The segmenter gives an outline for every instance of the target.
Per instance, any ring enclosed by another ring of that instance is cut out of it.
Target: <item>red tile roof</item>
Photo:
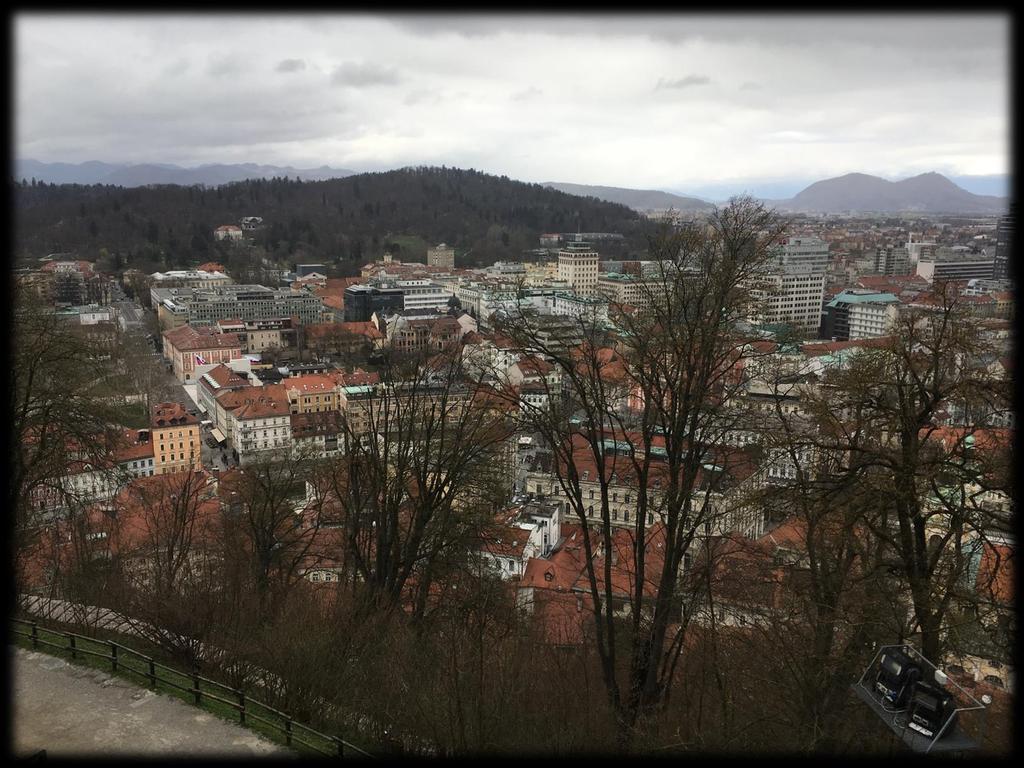
[[[150,421],[151,426],[158,429],[173,426],[198,424],[199,420],[195,415],[189,414],[179,402],[164,402],[152,407]]]
[[[163,336],[179,351],[184,351],[231,348],[241,348],[241,343],[237,334],[231,333],[220,333],[212,328],[195,328],[187,325],[164,332]]]
[[[854,348],[882,348],[892,342],[893,337],[874,337],[876,338],[861,339],[849,341],[825,342],[804,344],[800,346],[800,351],[806,356],[818,356],[830,354],[843,350]]]
[[[260,387],[251,387],[244,398],[234,411],[234,417],[239,421],[285,416],[290,416],[290,408],[284,384],[274,384]],[[236,395],[246,390],[234,390]]]

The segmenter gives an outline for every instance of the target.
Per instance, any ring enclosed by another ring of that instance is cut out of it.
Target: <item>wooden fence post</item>
[[[117,671],[118,658],[117,653],[117,645],[113,642],[110,643],[111,649],[112,671],[116,673]]]
[[[285,723],[285,731],[286,745],[290,747],[292,744],[292,727],[291,720],[286,718]]]
[[[157,681],[155,668],[155,664],[153,659],[148,659],[149,678],[152,685],[155,689],[157,685]]]
[[[240,725],[245,725],[245,719],[246,713],[245,708],[246,704],[244,691],[238,691],[238,696],[240,708],[239,710],[240,720]]]
[[[66,633],[68,639],[71,652],[73,660],[77,660],[76,647],[76,643],[74,635],[70,633]]]
[[[337,745],[337,751],[338,757],[344,757],[344,745],[343,741],[338,737],[334,737]]]
[[[192,676],[193,678],[193,690],[196,706],[200,705],[201,695],[198,672],[194,671]]]
[[[38,626],[36,621],[31,621],[31,635],[33,648],[38,648]]]

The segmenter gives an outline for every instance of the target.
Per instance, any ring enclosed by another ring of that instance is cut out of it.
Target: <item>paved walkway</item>
[[[270,757],[297,756],[293,752],[266,740],[245,729],[171,697],[153,692],[99,670],[71,664],[53,656],[10,646],[12,677],[12,727],[13,751],[16,756],[27,756],[45,748],[48,756],[200,756],[215,757],[266,756]]]

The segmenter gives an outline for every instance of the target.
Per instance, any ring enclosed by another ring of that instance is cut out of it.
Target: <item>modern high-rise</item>
[[[569,242],[563,249],[558,251],[558,279],[566,281],[575,293],[586,296],[594,296],[597,290],[598,278],[599,255],[588,243],[580,241]]]
[[[1014,275],[1015,270],[1011,266],[1012,251],[1015,217],[1015,207],[1011,204],[1009,213],[999,218],[996,233],[996,245],[993,272],[993,278],[997,280],[1004,280],[1011,279]]]
[[[906,247],[880,246],[876,248],[874,263],[874,273],[880,275],[905,275],[911,272],[909,253]]]
[[[764,301],[757,320],[767,324],[787,324],[805,331],[816,331],[820,325],[829,258],[828,243],[814,237],[795,237],[784,240],[774,251],[772,259],[756,291]]]

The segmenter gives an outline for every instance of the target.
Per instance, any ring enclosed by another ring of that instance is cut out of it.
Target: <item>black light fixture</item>
[[[950,720],[956,716],[954,698],[943,688],[938,685],[922,681],[918,681],[914,686],[907,712],[907,725],[912,729],[929,737],[933,737],[949,725],[953,725]]]
[[[903,648],[894,648],[883,653],[880,659],[875,679],[875,689],[889,705],[897,709],[901,709],[905,707],[910,696],[914,683],[921,679],[922,675],[921,668]]]

